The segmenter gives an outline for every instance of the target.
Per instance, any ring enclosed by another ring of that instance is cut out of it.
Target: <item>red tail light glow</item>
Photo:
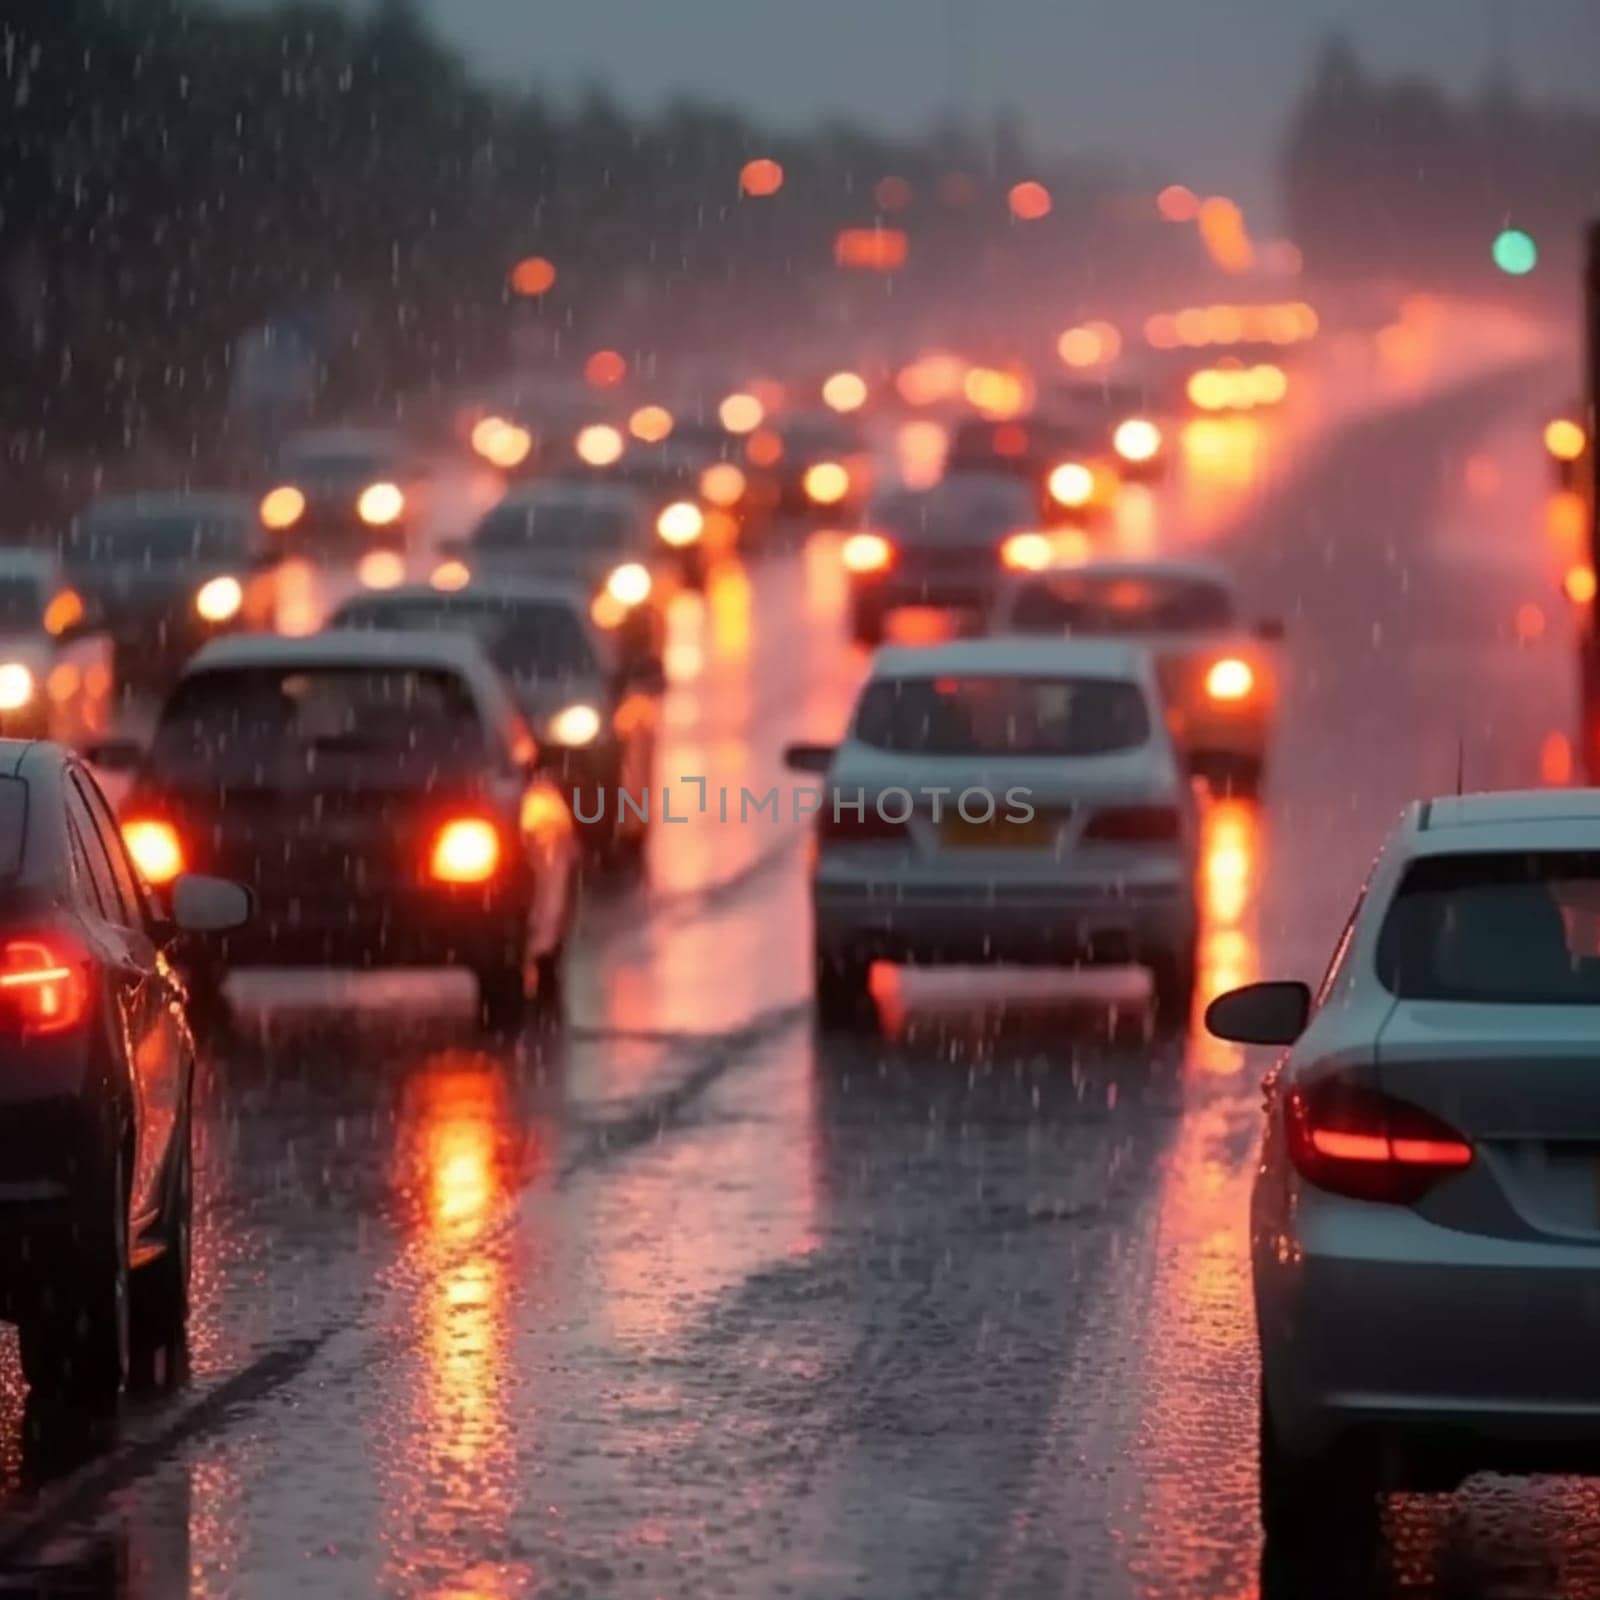
[[[492,822],[480,817],[460,817],[447,822],[436,835],[430,855],[429,869],[432,877],[439,882],[461,884],[481,883],[490,879],[499,867],[500,843],[498,832]]]
[[[1285,1106],[1285,1124],[1290,1157],[1299,1172],[1318,1187],[1347,1197],[1394,1204],[1413,1204],[1442,1179],[1471,1165],[1474,1156],[1470,1142],[1434,1114],[1381,1092],[1327,1078],[1307,1088],[1290,1090]]]
[[[18,1024],[24,1036],[59,1033],[80,1023],[89,1005],[84,952],[71,947],[57,934],[47,938],[13,938],[6,941],[0,955],[0,1015]]]
[[[1090,841],[1112,843],[1151,843],[1174,842],[1181,836],[1182,820],[1177,808],[1164,805],[1130,805],[1105,808],[1095,812],[1084,829],[1083,838]]]
[[[121,828],[124,842],[138,871],[149,884],[159,887],[171,882],[185,871],[184,852],[177,832],[169,822],[158,818],[130,818],[123,821]]]

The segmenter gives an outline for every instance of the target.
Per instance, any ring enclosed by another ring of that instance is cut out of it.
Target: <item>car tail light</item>
[[[1205,682],[1206,692],[1212,700],[1231,702],[1248,698],[1255,686],[1255,673],[1247,662],[1237,657],[1226,657],[1215,662],[1208,671]]]
[[[882,818],[869,801],[863,805],[859,815],[853,802],[835,808],[831,802],[826,802],[818,815],[817,837],[821,843],[863,843],[903,841],[909,837],[906,822]]]
[[[1055,551],[1050,537],[1042,532],[1026,531],[1013,534],[1006,538],[1000,546],[1001,563],[1012,570],[1036,572],[1044,570],[1051,564]]]
[[[1082,836],[1085,840],[1110,843],[1161,843],[1178,841],[1182,831],[1182,817],[1177,807],[1155,804],[1118,806],[1097,810],[1088,821]]]
[[[859,574],[879,573],[887,570],[894,562],[895,546],[881,534],[870,532],[852,534],[843,544],[842,559],[847,570]]]
[[[0,952],[0,1015],[19,1026],[24,1036],[57,1033],[71,1028],[81,1021],[88,1007],[87,954],[54,932],[46,937],[14,937],[6,940]]]
[[[124,842],[140,874],[150,885],[163,886],[175,879],[185,871],[185,859],[181,842],[175,829],[169,822],[154,818],[131,818],[123,821],[121,828]]]
[[[498,868],[500,856],[499,834],[493,823],[484,818],[464,817],[450,820],[437,832],[430,855],[429,868],[431,876],[438,882],[463,884],[482,883],[491,878]]]
[[[1442,1179],[1469,1166],[1474,1158],[1471,1144],[1458,1131],[1430,1112],[1381,1092],[1333,1078],[1290,1091],[1284,1108],[1289,1155],[1299,1173],[1318,1187],[1347,1197],[1396,1204],[1413,1204]]]

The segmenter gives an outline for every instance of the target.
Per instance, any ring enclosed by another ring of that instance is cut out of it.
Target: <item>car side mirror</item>
[[[144,751],[139,741],[122,737],[91,742],[84,747],[82,753],[88,763],[99,771],[112,774],[128,774],[134,772],[142,762]]]
[[[1271,981],[1254,983],[1223,993],[1210,1003],[1203,1018],[1207,1030],[1217,1038],[1236,1043],[1275,1046],[1288,1046],[1300,1037],[1309,1019],[1312,997],[1308,985],[1297,981]]]
[[[825,774],[829,771],[836,753],[836,746],[816,743],[796,743],[786,746],[783,755],[784,764],[792,771],[816,774]]]
[[[1277,618],[1264,618],[1257,623],[1255,631],[1258,638],[1267,642],[1280,642],[1284,639],[1286,631],[1284,622]]]
[[[197,874],[184,874],[175,881],[171,894],[171,922],[178,931],[190,933],[215,933],[237,928],[248,922],[253,912],[254,900],[250,890],[231,880]]]

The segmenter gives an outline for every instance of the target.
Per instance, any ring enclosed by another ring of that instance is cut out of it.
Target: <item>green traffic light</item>
[[[1508,228],[1497,234],[1492,247],[1492,256],[1495,264],[1501,271],[1510,275],[1521,276],[1533,270],[1538,260],[1538,248],[1532,237],[1522,229]]]

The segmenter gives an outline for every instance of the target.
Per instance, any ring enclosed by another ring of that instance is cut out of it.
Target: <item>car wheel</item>
[[[479,970],[477,975],[479,990],[479,1014],[481,1023],[490,1032],[508,1034],[520,1029],[527,1015],[528,999],[524,971],[520,965]]]
[[[835,1031],[848,1031],[866,1027],[875,1019],[875,1010],[869,986],[870,963],[854,955],[829,952],[818,947],[815,955],[814,998],[816,1020],[822,1028]]]
[[[100,1414],[114,1410],[129,1368],[130,1310],[127,1221],[128,1193],[120,1141],[100,1180],[98,1203],[76,1228],[68,1259],[19,1323],[19,1349],[24,1377],[37,1396]]]
[[[1263,1384],[1258,1405],[1258,1470],[1260,1521],[1270,1551],[1284,1557],[1327,1549],[1350,1555],[1371,1547],[1378,1533],[1380,1485],[1375,1456],[1351,1440],[1312,1454],[1294,1454],[1279,1439]]]
[[[1186,1030],[1191,1019],[1196,983],[1196,953],[1192,946],[1176,952],[1153,956],[1149,963],[1152,982],[1152,1008],[1157,1029],[1164,1032],[1180,1032]]]
[[[163,1220],[164,1250],[160,1256],[132,1274],[130,1285],[130,1383],[142,1387],[175,1380],[185,1365],[192,1251],[193,1167],[191,1128],[188,1116],[175,1137],[167,1213]]]

